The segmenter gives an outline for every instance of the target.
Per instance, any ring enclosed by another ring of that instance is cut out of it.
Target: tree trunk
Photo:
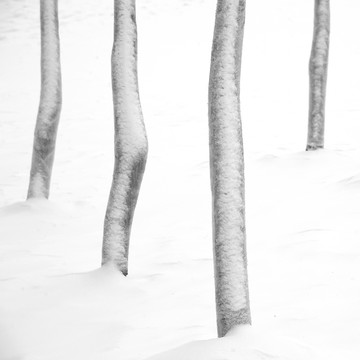
[[[32,161],[29,186],[27,198],[48,198],[55,151],[56,137],[61,109],[62,100],[61,79],[60,56],[59,34],[58,27],[58,9],[57,0],[40,0],[41,24],[41,90],[40,103],[37,118],[34,137]]]
[[[309,112],[308,135],[306,150],[314,150],[324,148],[324,131],[325,109],[326,88],[328,61],[329,45],[330,23],[330,11],[329,0],[315,0],[314,27],[312,49],[309,64],[309,78],[310,82],[309,101]]]
[[[218,0],[212,51],[209,88],[209,125],[210,147],[210,164],[213,210],[213,240],[216,298],[218,334],[222,338],[234,325],[251,324],[248,285],[246,245],[245,218],[244,168],[242,132],[240,112],[240,77],[242,46],[245,17],[245,0]]]
[[[128,272],[128,258],[130,231],[134,212],[143,175],[147,157],[147,138],[142,114],[138,88],[137,67],[137,34],[135,8],[135,0],[114,0],[114,41],[112,53],[112,77],[115,130],[115,162],[112,185],[105,218],[102,257],[102,264],[113,263],[125,276]]]

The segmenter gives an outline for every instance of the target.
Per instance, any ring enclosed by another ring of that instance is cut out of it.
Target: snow
[[[152,360],[161,360],[170,359],[174,360],[187,359],[207,359],[211,360],[220,359],[248,359],[252,360],[271,359],[288,359],[297,360],[309,358],[313,358],[314,352],[307,346],[290,338],[273,334],[274,329],[264,329],[260,332],[250,325],[245,325],[234,328],[225,338],[193,342],[150,358]]]
[[[125,278],[111,267],[100,268],[103,222],[113,169],[113,115],[110,68],[110,59],[113,34],[112,3],[92,0],[59,1],[63,89],[63,103],[49,200],[25,201],[30,168],[32,141],[40,90],[40,39],[38,4],[28,0],[2,0],[0,4],[0,207],[0,359],[53,360],[163,359],[315,359],[358,359],[360,325],[360,278],[359,215],[360,211],[359,82],[360,44],[352,39],[360,31],[357,19],[359,4],[349,0],[332,3],[332,22],[327,93],[325,151],[305,152],[308,104],[308,81],[307,68],[312,36],[313,2],[289,0],[247,2],[242,69],[241,101],[246,169],[246,209],[249,282],[253,326],[236,329],[223,339],[216,339],[216,326],[211,237],[211,205],[208,154],[207,91],[215,2],[175,0],[168,2],[157,0],[138,0],[137,18],[139,38],[139,84],[143,111],[149,139],[149,156],[133,224],[130,246],[129,275]]]

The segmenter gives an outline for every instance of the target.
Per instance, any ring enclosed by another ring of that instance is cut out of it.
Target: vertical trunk
[[[315,0],[314,25],[313,40],[311,54],[309,64],[309,78],[310,82],[309,101],[309,112],[308,135],[306,150],[315,150],[324,147],[324,129],[325,107],[326,89],[329,47],[330,19],[330,11],[329,0]]]
[[[112,185],[105,217],[102,258],[102,264],[113,263],[125,276],[128,272],[128,256],[131,225],[146,162],[147,154],[147,140],[139,97],[137,71],[137,34],[135,8],[135,0],[114,0],[114,41],[112,53],[112,77],[115,131],[115,161]]]
[[[40,0],[41,24],[41,91],[40,102],[35,129],[32,160],[30,179],[27,198],[48,198],[55,151],[57,129],[61,110],[62,98],[61,84],[60,51],[58,25],[58,11],[57,0]]]
[[[209,124],[210,146],[210,164],[213,206],[213,242],[218,333],[219,337],[224,336],[234,325],[251,324],[248,287],[245,220],[244,173],[243,147],[239,97],[240,91],[240,75],[242,46],[245,17],[245,0],[218,0],[212,51],[209,88]]]

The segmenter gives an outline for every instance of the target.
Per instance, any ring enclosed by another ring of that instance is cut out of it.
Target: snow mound
[[[339,184],[344,186],[347,187],[352,187],[356,188],[360,186],[360,173],[344,178],[338,182]]]
[[[294,339],[278,335],[274,335],[273,331],[258,330],[254,327],[250,326],[239,326],[228,333],[226,337],[222,338],[191,342],[177,348],[149,358],[148,360],[239,360],[243,359],[250,360],[288,360],[320,359],[316,355],[314,350],[308,346],[300,343]]]
[[[4,302],[8,305],[1,308],[0,314],[2,329],[0,327],[0,359],[4,359],[16,357],[26,359],[31,355],[35,359],[48,359],[51,353],[51,359],[82,358],[100,359],[110,349],[116,349],[118,342],[132,331],[136,316],[129,310],[132,306],[141,309],[140,299],[144,298],[144,291],[140,290],[137,286],[126,280],[124,276],[112,267],[103,267],[91,272],[39,278],[33,278],[29,281],[19,280],[17,286],[12,287],[9,292],[2,297],[0,304]],[[11,303],[8,298],[11,297]]]

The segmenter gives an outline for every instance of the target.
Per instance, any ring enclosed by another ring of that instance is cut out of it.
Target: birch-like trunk
[[[130,232],[135,208],[146,162],[148,145],[139,96],[137,70],[137,34],[135,0],[114,0],[114,41],[112,53],[112,77],[115,131],[115,163],[112,184],[105,218],[102,257],[102,264],[112,263],[126,276],[128,272],[128,259]]]
[[[29,185],[27,198],[48,198],[50,186],[51,176],[54,159],[57,130],[60,116],[62,101],[61,78],[60,55],[60,48],[58,24],[58,0],[40,0],[41,28],[41,94],[34,136],[33,151]]]
[[[234,325],[251,324],[248,285],[246,243],[245,220],[244,167],[242,132],[240,112],[240,77],[242,46],[245,17],[245,0],[218,0],[212,51],[209,88],[209,125],[210,147],[210,164],[213,210],[213,238],[215,281],[218,334],[222,338]]]
[[[330,22],[330,9],[329,0],[315,0],[314,23],[313,41],[309,65],[309,78],[310,82],[309,99],[309,108],[308,137],[306,150],[314,150],[324,148],[324,132],[325,110],[326,89],[329,46]]]

